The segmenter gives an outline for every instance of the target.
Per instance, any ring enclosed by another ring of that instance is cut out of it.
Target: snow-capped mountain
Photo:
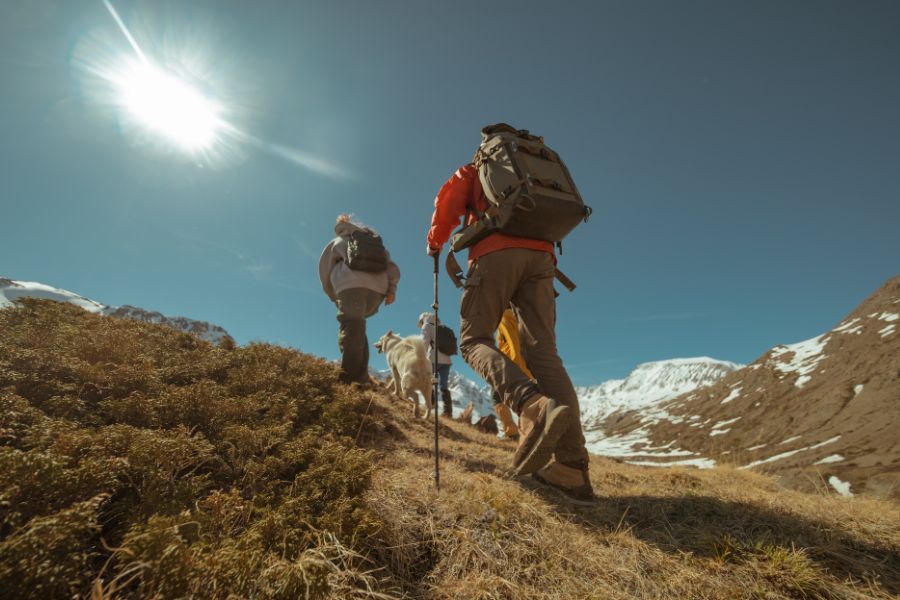
[[[713,383],[744,365],[705,357],[664,360],[640,364],[624,379],[610,380],[595,386],[575,388],[579,397],[582,420],[585,429],[595,429],[601,427],[608,417],[616,413],[632,410],[642,410],[690,391]]]
[[[651,411],[639,410],[604,425],[610,440],[629,441],[632,456],[638,448],[649,464],[686,464],[682,458],[709,466],[724,461],[742,468],[759,469],[780,475],[784,483],[803,489],[812,489],[824,482],[843,496],[861,491],[900,499],[900,352],[900,276],[885,284],[831,330],[808,340],[774,347],[751,364],[729,374],[713,384],[659,404]]]
[[[492,393],[488,386],[480,386],[475,382],[461,375],[457,371],[451,370],[449,381],[449,386],[453,400],[454,408],[454,414],[459,414],[470,402],[474,403],[473,420],[492,414],[496,415],[493,409]]]
[[[25,297],[47,299],[72,304],[90,312],[116,318],[127,318],[165,325],[197,336],[208,341],[218,344],[224,339],[230,337],[226,330],[216,325],[183,317],[169,317],[157,312],[127,305],[117,307],[104,304],[69,291],[36,282],[16,281],[0,277],[0,308],[12,305],[14,300]]]
[[[595,451],[608,449],[608,444],[604,443],[603,424],[609,418],[630,411],[638,410],[646,412],[656,405],[703,386],[711,384],[743,366],[735,363],[704,357],[658,361],[641,364],[625,379],[607,381],[594,386],[576,388],[579,397],[582,419],[589,442],[594,438]],[[471,401],[474,405],[475,418],[494,413],[492,393],[489,386],[481,385],[451,370],[450,387],[455,407],[461,411]]]
[[[73,304],[90,312],[98,314],[107,314],[108,306],[71,292],[36,282],[16,281],[0,277],[0,308],[9,306],[18,298],[26,297],[46,299]]]

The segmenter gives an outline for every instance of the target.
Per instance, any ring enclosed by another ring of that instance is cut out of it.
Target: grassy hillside
[[[595,508],[574,507],[557,494],[505,476],[512,446],[459,423],[444,423],[442,494],[433,493],[430,425],[411,417],[412,408],[379,393],[339,384],[335,368],[321,359],[269,345],[219,348],[162,326],[95,316],[69,305],[27,299],[16,309],[0,310],[0,598],[555,598],[870,598],[900,594],[900,521],[897,504],[786,491],[766,477],[736,470],[653,470],[595,458],[591,475],[602,502]]]

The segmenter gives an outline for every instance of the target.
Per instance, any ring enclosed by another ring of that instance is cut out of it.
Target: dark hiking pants
[[[342,355],[341,370],[341,380],[345,382],[368,382],[368,363],[369,355],[368,340],[366,334],[366,319],[377,312],[384,296],[371,290],[363,288],[352,288],[338,293],[336,303],[338,311],[337,318],[340,324],[338,343]]]
[[[555,265],[551,254],[536,250],[509,248],[487,254],[477,259],[467,278],[461,302],[461,320],[460,351],[465,361],[495,389],[505,404],[518,413],[524,402],[539,392],[570,407],[571,423],[557,444],[555,455],[557,461],[570,462],[588,460],[580,418],[580,410],[577,395],[557,350],[555,329],[556,313],[554,287]],[[537,384],[533,383],[514,362],[498,350],[494,336],[504,311],[512,303],[519,314],[523,349]]]

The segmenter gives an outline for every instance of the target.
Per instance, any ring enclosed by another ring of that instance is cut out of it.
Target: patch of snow
[[[814,338],[793,344],[777,346],[772,352],[775,368],[785,374],[794,373],[799,374],[794,386],[801,389],[811,378],[810,373],[814,372],[818,364],[824,357],[823,351],[828,339],[828,334],[824,334]],[[789,360],[777,360],[786,355],[791,355]]]
[[[654,447],[649,437],[649,431],[645,428],[641,427],[625,434],[610,436],[605,436],[598,432],[587,432],[586,446],[590,452],[598,455],[622,458],[666,458],[684,456],[693,456],[694,452],[671,447],[675,442],[673,441],[661,447]]]
[[[895,326],[894,324],[890,324],[882,329],[878,332],[882,338],[884,338],[892,334],[895,330]]]
[[[739,386],[733,389],[732,389],[728,396],[722,400],[720,404],[724,404],[729,402],[735,399],[740,396],[740,393],[742,388]]]
[[[859,395],[863,390],[865,385],[861,384],[858,384],[853,387],[854,392],[854,397]]]
[[[853,495],[850,488],[850,484],[841,480],[837,476],[831,475],[828,480],[829,484],[841,495],[845,497],[852,497]]]
[[[750,447],[745,450],[749,451],[754,451],[762,448],[767,446],[767,444],[763,443],[765,444],[762,444]]]
[[[716,467],[716,463],[713,459],[703,458],[694,458],[668,462],[640,461],[624,461],[629,464],[641,466],[663,467],[692,466],[701,469],[708,469]]]
[[[784,445],[792,442],[801,438],[802,436],[797,435],[799,436],[793,436],[784,440],[780,443],[780,445]]]
[[[858,325],[854,326],[854,324],[859,322],[861,320],[858,318],[854,318],[849,321],[844,323],[832,330],[833,332],[851,334],[860,334],[862,329],[862,325]]]
[[[794,455],[806,449],[806,447],[777,454],[768,458],[754,461],[746,465],[739,467],[739,469],[748,469],[760,465],[780,460]]]
[[[765,459],[755,461],[738,468],[743,469],[748,469],[763,464],[780,460],[794,455],[800,452],[816,449],[834,442],[838,440],[842,436],[838,435],[823,442],[810,446],[784,452]],[[786,442],[782,442],[783,445]]]
[[[741,416],[737,416],[737,417],[719,422],[713,425],[712,429],[719,429],[727,425],[734,423],[742,418]]]
[[[838,435],[822,442],[816,444],[804,449],[816,449],[828,445],[837,441],[841,438],[841,435]]]
[[[834,454],[827,457],[823,458],[818,461],[814,463],[814,465],[829,464],[843,461],[844,457],[838,454]]]
[[[900,320],[900,314],[896,313],[891,313],[883,312],[878,318],[883,321],[890,322]]]
[[[719,435],[723,435],[731,430],[731,428],[727,428],[729,429],[718,430],[714,430],[710,431],[709,436],[712,437]]]

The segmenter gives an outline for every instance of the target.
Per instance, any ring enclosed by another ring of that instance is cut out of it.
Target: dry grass
[[[512,480],[504,474],[512,446],[456,423],[444,423],[442,493],[435,498],[429,452],[432,440],[426,423],[410,421],[405,414],[396,417],[406,439],[379,463],[369,496],[395,536],[380,559],[407,584],[404,591],[418,598],[853,598],[889,597],[900,592],[900,525],[897,505],[860,498],[850,500],[830,495],[810,495],[785,490],[765,476],[729,469],[710,470],[641,468],[595,457],[592,463],[592,481],[602,500],[596,508],[574,506],[558,494],[524,480]]]
[[[375,393],[337,384],[334,367],[314,357],[275,347],[216,348],[160,326],[101,318],[64,305],[29,300],[21,309],[0,311],[0,595],[7,598],[401,598],[836,598],[887,598],[900,592],[900,521],[896,504],[787,491],[765,476],[726,468],[707,471],[641,468],[595,457],[591,476],[602,501],[594,508],[576,507],[556,493],[506,474],[512,445],[455,422],[442,422],[442,492],[433,491],[430,423],[411,418],[409,407]]]

